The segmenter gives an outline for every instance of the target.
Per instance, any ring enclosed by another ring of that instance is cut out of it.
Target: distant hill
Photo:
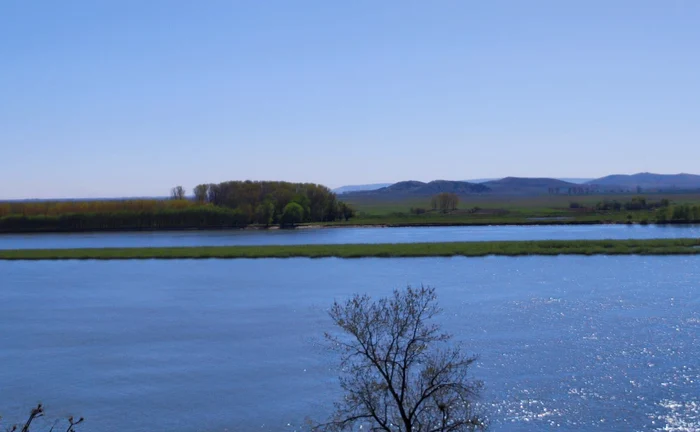
[[[379,189],[391,186],[393,183],[379,183],[375,184],[353,185],[342,186],[332,190],[337,194],[341,194],[355,192],[378,190]],[[587,178],[560,178],[556,180],[561,180],[567,182],[579,184],[583,184],[588,182],[593,179]],[[495,178],[481,178],[479,179],[474,179],[460,180],[463,182],[481,184],[488,182],[496,181],[501,179]]]
[[[572,183],[579,184],[583,184],[589,182],[592,178],[556,178],[554,179]],[[463,181],[474,183],[485,183],[487,182],[501,180],[501,178],[486,178],[482,179],[468,179]]]
[[[571,183],[580,184],[585,184],[594,179],[590,178],[557,178],[555,179]]]
[[[545,195],[557,190],[559,194],[566,194],[569,188],[583,187],[581,185],[596,185],[592,190],[599,192],[617,193],[622,192],[635,191],[638,186],[648,192],[679,190],[691,190],[700,189],[700,175],[687,174],[683,173],[670,175],[647,173],[641,173],[632,175],[612,175],[596,179],[572,178],[545,178],[507,177],[500,179],[477,179],[465,181],[456,181],[438,180],[429,182],[413,181],[404,181],[392,184],[374,184],[350,186],[344,186],[333,191],[340,194],[360,194],[381,197],[428,196],[443,192],[449,192],[461,195],[478,194],[511,195]]]
[[[700,175],[696,175],[683,173],[679,174],[667,174],[640,173],[631,175],[611,175],[589,181],[588,183],[602,186],[614,189],[619,188],[634,189],[640,186],[642,189],[659,190],[688,189],[700,189]]]
[[[439,193],[446,192],[462,195],[481,193],[489,192],[489,188],[480,184],[458,181],[437,180],[427,183],[416,181],[404,181],[396,183],[386,187],[374,190],[369,190],[347,193],[353,195],[392,196],[431,196]]]
[[[332,190],[337,194],[341,194],[350,192],[367,191],[374,190],[386,187],[391,185],[391,183],[379,183],[375,184],[353,185],[342,186]]]
[[[479,179],[473,179],[461,180],[463,181],[471,183],[484,183],[489,181],[498,180],[498,178],[481,178]]]
[[[491,189],[494,194],[547,194],[552,189],[560,188],[562,190],[566,190],[570,187],[576,186],[576,183],[550,178],[533,178],[511,177],[507,177],[499,180],[489,181],[482,184]]]

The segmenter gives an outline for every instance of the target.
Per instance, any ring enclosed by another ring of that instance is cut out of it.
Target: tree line
[[[628,211],[653,210],[670,207],[670,201],[664,198],[658,201],[648,201],[644,196],[639,196],[627,201],[609,200],[606,199],[595,204],[594,209],[598,211],[620,211],[624,210]],[[587,209],[588,207],[578,202],[570,202],[569,208],[574,209]]]
[[[667,199],[662,199],[656,202],[649,201],[644,197],[635,197],[630,200],[625,202],[619,202],[616,200],[605,200],[598,203],[597,202],[596,209],[606,211],[612,210],[619,211],[623,209],[628,211],[647,210],[653,210],[661,208],[665,208],[670,205],[670,201]]]
[[[628,201],[606,200],[598,202],[595,206],[590,208],[599,211],[646,211],[653,212],[657,223],[670,223],[679,222],[683,223],[694,222],[700,222],[700,205],[694,205],[682,204],[674,205],[666,198],[655,201],[651,201],[642,196],[635,197]],[[571,202],[569,207],[573,209],[587,209],[589,208],[577,202]]]
[[[194,188],[194,199],[197,203],[206,204],[235,209],[248,216],[251,222],[266,225],[277,223],[283,224],[287,221],[292,220],[297,223],[306,222],[327,222],[341,220],[348,220],[355,215],[354,210],[346,204],[338,200],[336,194],[323,185],[308,183],[294,183],[274,181],[228,181],[223,183],[213,184],[200,184]]]
[[[73,213],[45,216],[41,215],[35,216],[11,215],[0,218],[0,232],[68,232],[91,231],[161,230],[198,229],[241,228],[249,224],[247,217],[238,211],[210,206],[200,206],[191,208],[154,210],[141,212],[131,211],[93,213]]]
[[[197,203],[190,200],[169,200],[147,199],[130,199],[126,200],[82,200],[48,201],[10,202],[0,202],[0,217],[12,215],[29,216],[55,216],[69,214],[104,213],[131,212],[153,212],[163,210],[178,210],[198,207]]]
[[[459,203],[459,196],[454,193],[450,193],[444,192],[436,195],[431,198],[431,208],[434,210],[438,210],[445,213],[456,210]]]
[[[274,182],[231,181],[218,184],[199,185],[194,190],[195,198],[188,198],[184,187],[178,186],[171,190],[170,199],[69,201],[12,202],[0,203],[0,232],[40,232],[63,231],[139,230],[241,228],[251,224],[293,226],[300,223],[348,220],[355,215],[355,211],[348,205],[338,200],[335,194],[324,186],[313,184]]]
[[[658,223],[677,222],[700,222],[700,205],[677,205],[657,210],[656,218]]]

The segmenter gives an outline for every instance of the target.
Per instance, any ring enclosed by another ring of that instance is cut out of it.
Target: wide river
[[[323,419],[339,395],[334,357],[322,348],[321,333],[332,328],[325,311],[333,301],[361,291],[380,296],[407,284],[435,286],[445,313],[439,318],[446,329],[480,358],[472,374],[486,384],[481,402],[494,431],[566,430],[635,431],[695,431],[700,429],[700,257],[570,256],[562,257],[477,258],[188,260],[0,262],[0,415],[16,420],[39,400],[46,406],[48,419],[76,413],[88,418],[81,432],[152,431],[300,431],[306,417]]]
[[[541,225],[537,226],[478,226],[379,228],[373,227],[351,228],[321,228],[286,230],[233,230],[211,231],[143,232],[91,233],[0,235],[0,249],[92,248],[115,247],[160,247],[193,246],[260,245],[371,243],[399,243],[465,241],[534,240],[635,239],[700,237],[700,225]]]

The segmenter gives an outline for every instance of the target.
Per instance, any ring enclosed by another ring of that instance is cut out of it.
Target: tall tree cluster
[[[259,182],[249,181],[229,181],[216,184],[201,184],[194,188],[195,200],[200,203],[213,205],[233,209],[248,217],[250,223],[257,223],[267,225],[274,223],[285,223],[288,219],[294,223],[335,221],[343,218],[348,219],[354,214],[347,205],[338,201],[336,195],[328,188],[318,184],[263,181]],[[289,207],[290,203],[296,203],[301,209],[301,213],[296,206]]]

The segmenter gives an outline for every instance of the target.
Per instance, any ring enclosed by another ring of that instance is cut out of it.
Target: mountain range
[[[353,185],[342,186],[332,190],[337,194],[341,194],[355,192],[370,191],[388,187],[395,183],[373,183],[375,184]],[[583,184],[591,180],[590,178],[558,178],[554,179],[576,184]],[[462,180],[459,182],[477,183],[481,184],[500,180],[504,179],[492,178],[481,178],[479,179],[474,179]]]
[[[566,193],[570,188],[579,190],[583,189],[598,192],[635,192],[640,189],[647,192],[656,192],[686,190],[700,190],[700,175],[686,174],[669,174],[640,173],[631,175],[611,175],[595,179],[574,179],[507,177],[500,179],[482,179],[467,181],[459,181],[437,180],[429,182],[413,181],[404,181],[392,184],[385,183],[349,186],[344,186],[333,191],[342,194],[382,196],[380,195],[421,196],[431,195],[443,192],[455,193],[460,195],[475,194],[521,195],[557,193]]]
[[[396,183],[389,186],[371,191],[365,191],[364,193],[376,195],[406,195],[429,196],[444,192],[454,193],[460,195],[462,195],[488,192],[490,189],[482,184],[457,181],[436,180],[428,183],[417,181],[405,181]]]
[[[700,188],[700,175],[688,174],[684,173],[667,175],[648,173],[640,173],[632,175],[611,175],[590,181],[591,184],[632,188],[640,187],[643,189],[695,189]]]

